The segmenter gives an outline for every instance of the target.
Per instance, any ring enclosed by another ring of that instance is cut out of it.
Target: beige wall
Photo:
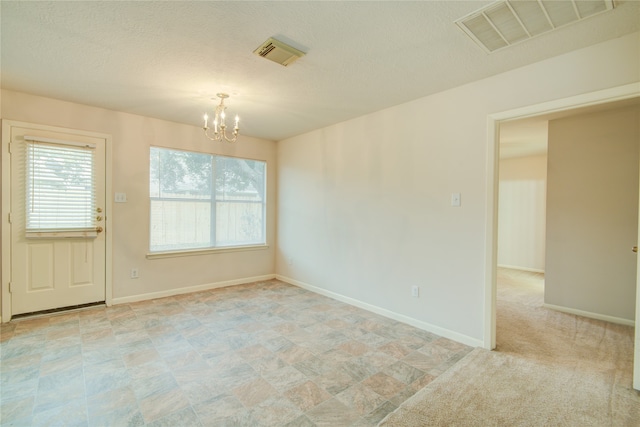
[[[207,140],[202,134],[201,128],[155,119],[3,90],[1,115],[3,120],[14,120],[111,134],[113,143],[113,168],[112,173],[113,191],[127,193],[127,203],[114,203],[112,212],[105,213],[113,218],[113,296],[116,300],[130,297],[156,295],[179,288],[241,280],[275,273],[276,177],[276,142],[241,136],[236,144],[223,144]],[[268,180],[267,237],[268,249],[149,260],[146,256],[149,246],[149,149],[151,145],[262,160],[267,162]],[[130,270],[133,266],[139,269],[140,279],[130,279]]]
[[[546,210],[546,176],[547,160],[546,156],[531,156],[505,159],[500,161],[499,170],[498,255],[498,266],[543,272],[545,268],[545,232]]]
[[[494,184],[488,181],[487,160],[487,117],[491,114],[636,82],[639,77],[639,37],[636,33],[368,115],[278,142],[278,240],[277,273],[288,280],[352,301],[449,337],[481,346],[485,337],[485,306],[487,191]],[[462,207],[450,207],[451,193],[462,193]],[[420,298],[410,296],[413,284],[421,287]]]
[[[640,108],[634,107],[577,116],[549,121],[547,228],[547,264],[545,282],[545,303],[571,309],[628,320],[635,319],[636,255],[630,249],[638,243],[638,175],[640,132]]]

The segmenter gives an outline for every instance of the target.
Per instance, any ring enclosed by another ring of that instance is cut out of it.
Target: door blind
[[[35,232],[94,231],[96,224],[96,213],[94,159],[95,147],[90,144],[62,143],[58,141],[43,138],[25,137],[27,150],[26,159],[27,163],[26,232]]]

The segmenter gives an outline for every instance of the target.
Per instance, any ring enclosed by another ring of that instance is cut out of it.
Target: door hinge
[[[10,141],[8,144],[8,153],[11,154],[12,150],[12,144]]]
[[[8,221],[11,225],[12,221],[12,214],[10,213],[8,213]]]
[[[9,282],[9,293],[13,293],[13,291],[12,282]]]

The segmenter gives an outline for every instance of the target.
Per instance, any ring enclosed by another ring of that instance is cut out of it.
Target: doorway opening
[[[489,127],[489,182],[491,183],[488,194],[488,207],[489,211],[487,228],[489,232],[487,237],[489,253],[487,268],[487,279],[485,283],[485,298],[486,310],[484,347],[493,350],[496,346],[496,304],[498,269],[498,208],[499,186],[499,156],[501,147],[499,145],[500,125],[520,119],[536,118],[559,118],[623,105],[628,104],[638,103],[640,92],[637,85],[628,85],[598,92],[510,111],[490,116],[488,121]],[[640,387],[640,370],[636,369],[634,376],[636,388]],[[636,346],[636,358],[640,358],[638,346]]]

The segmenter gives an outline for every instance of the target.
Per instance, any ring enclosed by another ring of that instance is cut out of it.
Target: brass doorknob
[[[101,233],[103,231],[103,227],[99,227],[101,226],[97,227],[96,226],[96,231],[97,233]]]
[[[634,246],[632,249],[633,252],[637,253],[638,251],[638,246]]]

